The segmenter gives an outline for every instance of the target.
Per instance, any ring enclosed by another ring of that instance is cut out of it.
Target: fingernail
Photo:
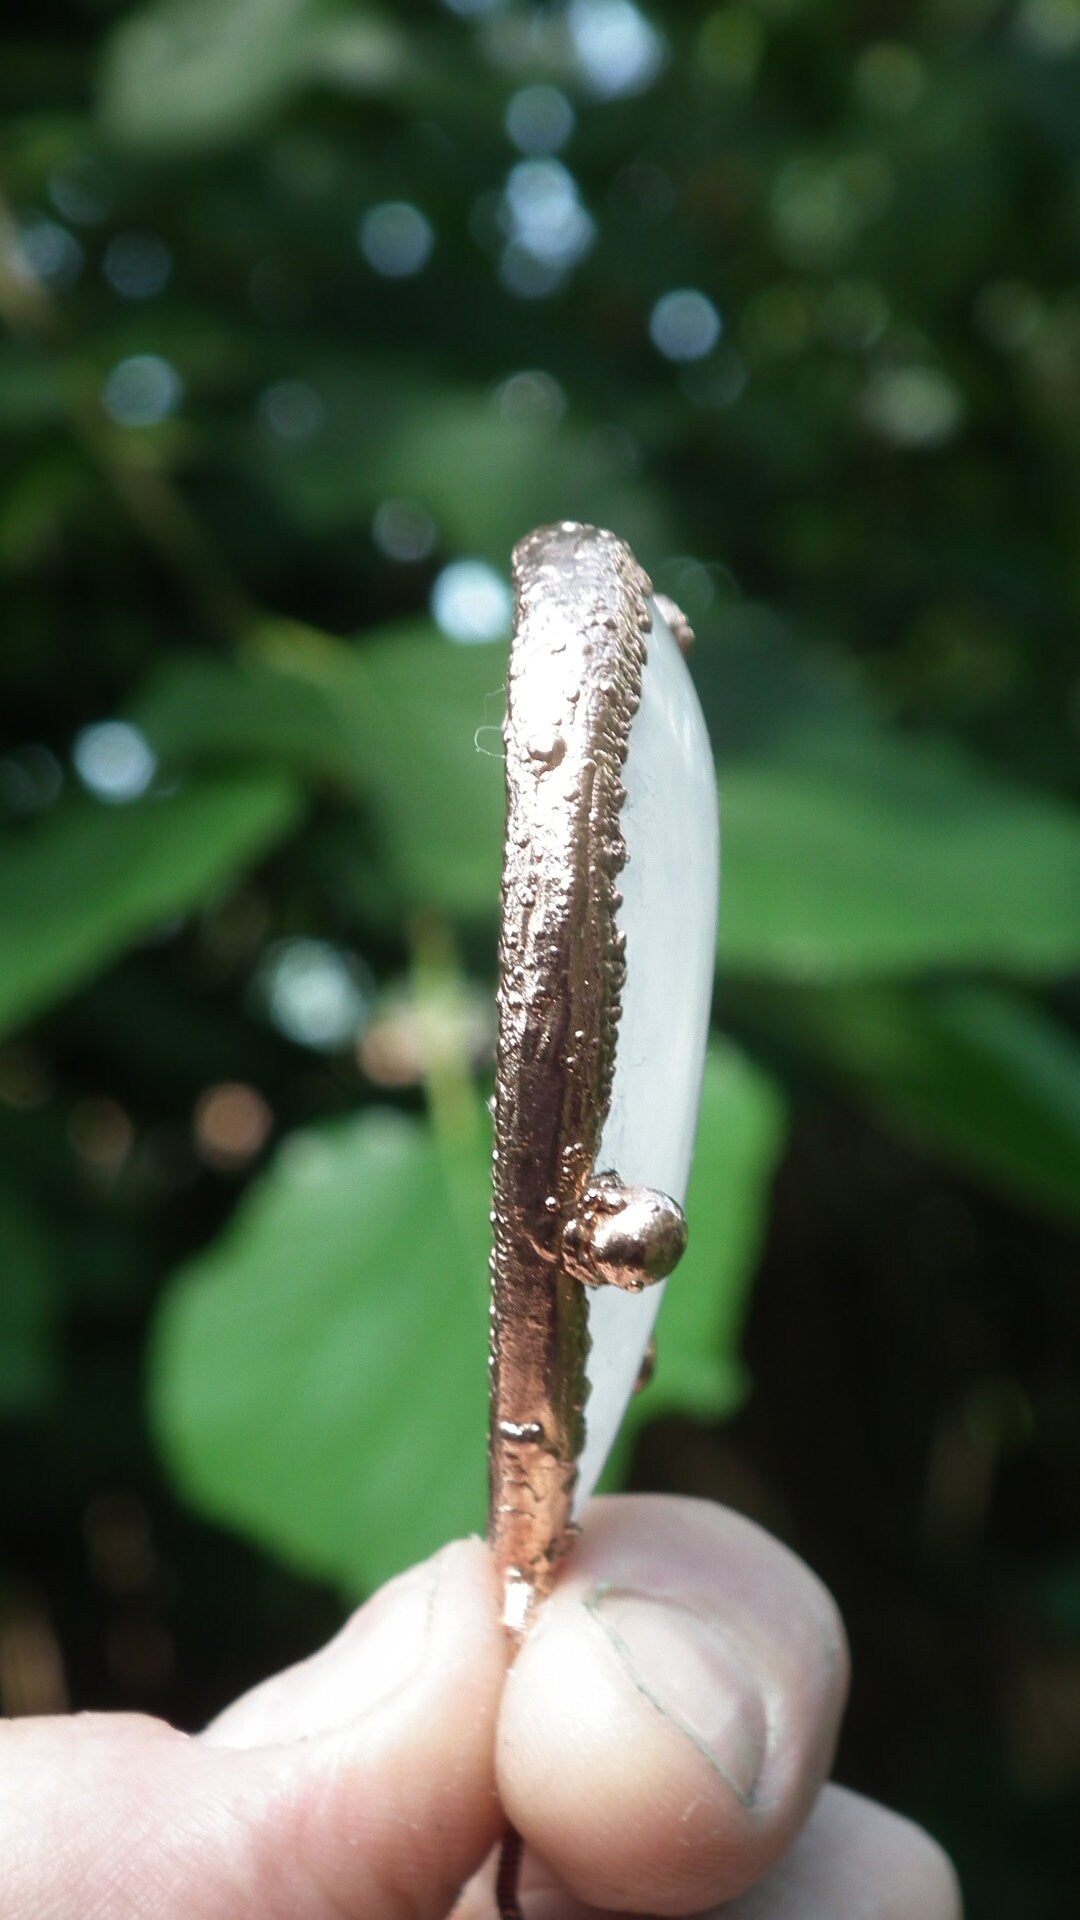
[[[768,1728],[765,1700],[756,1678],[735,1642],[712,1624],[674,1602],[611,1588],[598,1588],[587,1598],[586,1606],[606,1636],[630,1681],[655,1709],[694,1744],[746,1808],[753,1805],[766,1751]]]

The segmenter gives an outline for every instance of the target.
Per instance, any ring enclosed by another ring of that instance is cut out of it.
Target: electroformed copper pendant
[[[507,808],[502,910],[495,1130],[489,1537],[504,1580],[507,1626],[517,1635],[548,1588],[603,1466],[643,1365],[664,1284],[686,1245],[684,1202],[692,1155],[713,977],[719,859],[715,778],[705,725],[683,655],[692,637],[677,608],[657,597],[627,546],[610,532],[567,522],[533,532],[515,550],[517,614],[510,658],[505,729]]]

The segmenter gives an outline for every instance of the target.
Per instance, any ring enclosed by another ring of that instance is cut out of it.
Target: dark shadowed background
[[[665,1305],[657,1382],[637,1404],[618,1475],[733,1502],[788,1538],[832,1584],[851,1627],[856,1677],[839,1774],[921,1817],[957,1856],[973,1920],[1073,1920],[1080,1907],[1080,1038],[1080,651],[1080,2],[758,0],[642,12],[632,0],[419,0],[378,11],[343,0],[9,0],[0,57],[0,568],[3,584],[0,888],[0,1704],[6,1713],[136,1705],[196,1725],[246,1682],[309,1648],[374,1581],[483,1517],[488,1118],[509,548],[544,518],[592,518],[621,532],[698,628],[695,671],[716,747],[725,839],[720,965],[687,1262]]]

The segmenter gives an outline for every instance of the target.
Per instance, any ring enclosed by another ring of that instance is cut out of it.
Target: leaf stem
[[[447,922],[434,914],[414,915],[408,928],[412,959],[412,985],[423,1045],[425,1090],[434,1132],[439,1144],[455,1153],[474,1150],[481,1136],[481,1107],[465,1044],[466,1010],[461,988],[462,974],[453,936]]]

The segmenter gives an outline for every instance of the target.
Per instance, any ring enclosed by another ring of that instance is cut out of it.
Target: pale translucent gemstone
[[[620,820],[629,855],[619,883],[624,900],[617,919],[626,936],[627,972],[617,1044],[612,1101],[597,1160],[597,1171],[614,1170],[624,1183],[656,1187],[684,1204],[692,1159],[714,969],[719,869],[719,835],[714,767],[705,724],[685,661],[655,602],[650,604],[653,622],[639,708],[632,725],[624,777],[627,795]],[[636,1381],[664,1290],[662,1283],[634,1296],[609,1286],[589,1293],[589,1395],[586,1407],[587,1440],[581,1461],[575,1509],[577,1513],[597,1483]]]

